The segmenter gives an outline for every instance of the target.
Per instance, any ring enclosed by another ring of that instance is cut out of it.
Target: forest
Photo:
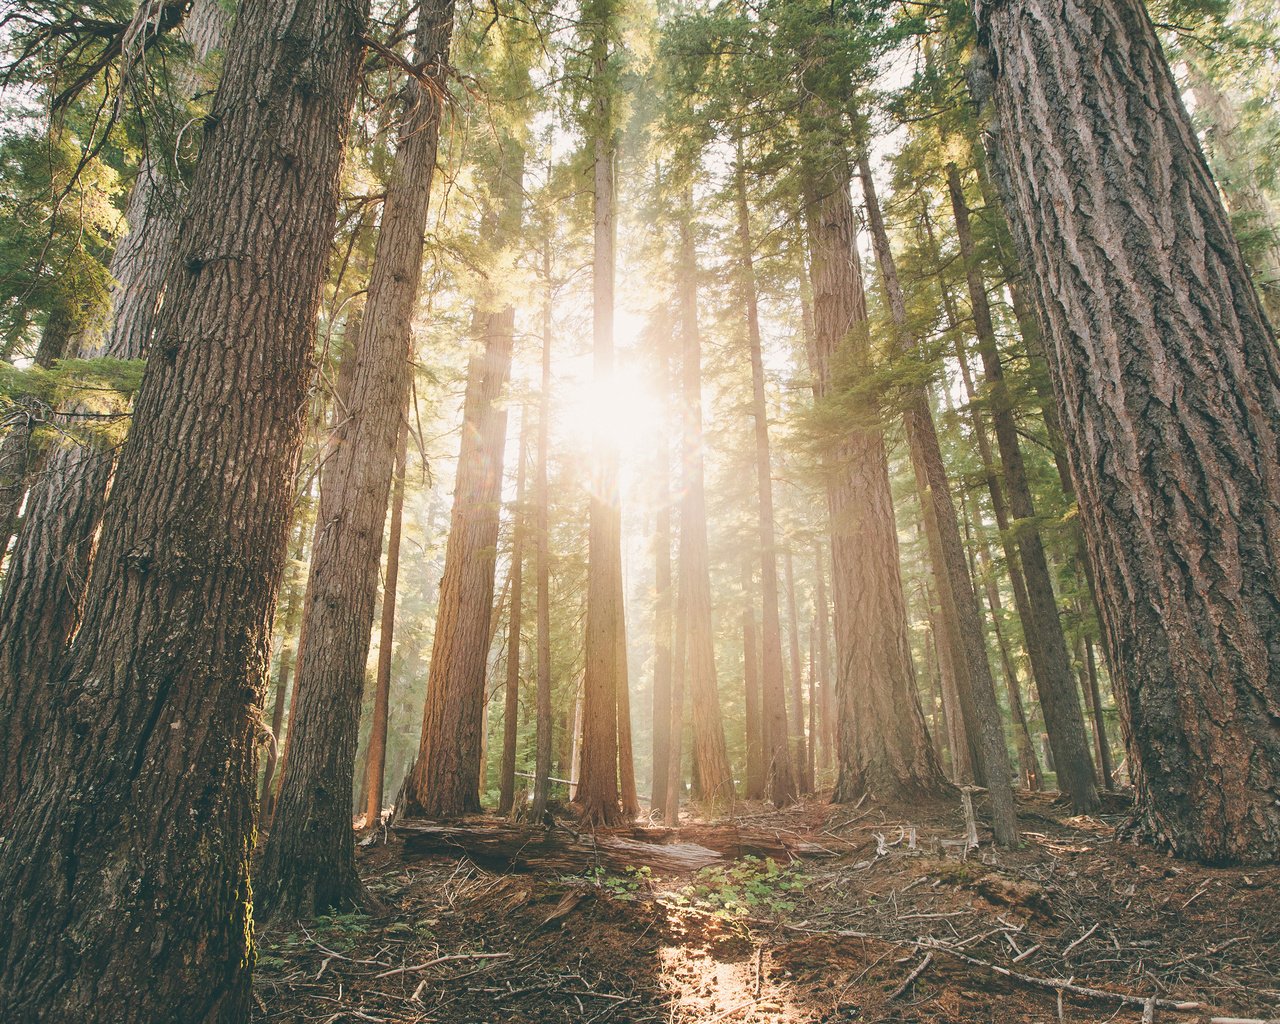
[[[0,0],[0,1021],[4,1024],[410,1024],[978,1022],[1277,1024],[1280,1015],[1280,374],[1280,5],[1273,0]]]

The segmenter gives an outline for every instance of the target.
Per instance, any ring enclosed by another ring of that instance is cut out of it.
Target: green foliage
[[[796,894],[802,892],[806,883],[805,875],[796,867],[780,865],[771,858],[747,857],[727,865],[705,868],[698,872],[695,881],[675,894],[674,902],[712,912],[717,916],[728,919],[766,914],[775,915],[794,908]]]

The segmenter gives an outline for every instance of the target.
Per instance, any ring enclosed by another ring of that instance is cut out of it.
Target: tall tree
[[[1096,582],[1106,642],[1115,666],[1143,830],[1180,854],[1212,862],[1275,860],[1280,854],[1280,736],[1275,727],[1280,687],[1280,471],[1280,354],[1144,6],[1137,0],[1060,4],[1032,0],[1016,5],[979,0],[976,9],[982,52],[974,70],[975,90],[995,114],[997,177],[1017,245],[1031,278]]]
[[[507,645],[504,705],[504,725],[498,813],[504,816],[512,811],[514,801],[521,652],[521,628],[523,609],[523,568],[525,533],[526,432],[528,428],[529,412],[527,406],[522,414],[520,436],[517,448],[517,487],[512,519],[511,585]]]
[[[380,824],[385,795],[385,774],[389,716],[389,705],[402,534],[409,428],[408,415],[402,415],[399,431],[391,503],[381,610],[379,643],[372,717],[367,753],[365,787],[366,791],[366,827]]]
[[[537,645],[535,769],[531,818],[536,822],[543,818],[549,793],[552,752],[552,677],[551,662],[549,492],[548,471],[552,367],[553,288],[551,272],[551,253],[549,239],[543,249],[543,279],[546,287],[542,310],[542,342],[535,485],[535,554]]]
[[[761,640],[762,724],[770,798],[777,807],[791,802],[797,794],[797,783],[788,742],[779,605],[776,531],[763,356],[746,174],[742,141],[738,140],[735,167],[735,204],[739,248],[738,265],[746,315],[747,336],[752,370],[752,395],[758,504],[758,539],[761,563]]]
[[[80,630],[57,677],[3,680],[36,689],[63,710],[46,730],[32,783],[23,792],[0,855],[0,1014],[4,1019],[236,1024],[249,1016],[253,918],[249,877],[256,757],[274,602],[284,565],[319,293],[335,221],[340,163],[358,74],[366,9],[348,0],[304,0],[282,5],[248,1],[240,10],[194,180],[155,333],[159,340],[138,392],[132,431],[120,458]]]
[[[1045,549],[1035,519],[1036,512],[1022,456],[1011,396],[1006,385],[987,297],[978,262],[958,169],[953,163],[947,168],[948,186],[968,286],[978,348],[987,383],[989,402],[1003,473],[1003,492],[1014,521],[1007,525],[1016,540],[1018,558],[1012,562],[1022,569],[1020,583],[1025,581],[1024,632],[1053,753],[1059,787],[1069,798],[1076,813],[1087,813],[1098,808],[1098,797],[1085,729]],[[1004,504],[995,481],[989,480],[997,510],[1002,510]],[[1022,596],[1015,589],[1015,601]]]
[[[680,223],[679,286],[681,357],[681,399],[683,452],[681,482],[682,488],[679,554],[679,578],[681,614],[686,630],[682,664],[691,701],[694,769],[703,802],[710,806],[723,806],[734,799],[733,777],[728,760],[716,673],[705,488],[702,404],[701,336],[698,322],[697,263],[692,220],[692,196],[687,194]]]
[[[671,406],[669,400],[672,382],[667,324],[662,322],[654,346],[658,392],[664,398],[663,413],[659,419],[656,447],[655,474],[657,490],[653,540],[655,564],[654,589],[653,755],[651,810],[665,818],[667,814],[668,782],[671,770],[673,657],[674,628],[673,609],[671,459],[671,442],[668,425]]]
[[[25,510],[0,591],[0,654],[6,679],[52,677],[79,622],[116,453],[101,433],[82,444],[59,445],[50,451],[38,475],[29,480],[24,468],[7,497],[13,514],[26,493]],[[143,164],[138,173],[125,211],[130,230],[117,247],[111,262],[111,321],[105,333],[83,331],[79,339],[79,356],[136,359],[145,354],[153,336],[157,304],[178,243],[177,203],[158,168]],[[0,705],[13,724],[0,732],[0,771],[23,773],[33,753],[27,744],[38,744],[49,705],[35,688],[12,689],[0,684]],[[220,47],[226,32],[227,14],[217,0],[199,0],[185,22],[183,31],[198,62]],[[62,324],[46,325],[36,363],[74,354],[68,344],[80,318],[56,313]],[[193,64],[179,75],[178,90],[192,90],[201,77]],[[23,786],[18,780],[12,790],[0,785],[0,808]]]
[[[323,476],[304,618],[306,637],[298,656],[296,711],[290,722],[291,738],[278,804],[262,858],[257,888],[266,911],[303,915],[353,907],[363,898],[355,867],[351,817],[353,772],[389,494],[395,469],[399,432],[411,387],[411,323],[420,281],[425,228],[443,104],[445,74],[454,19],[453,0],[422,4],[415,30],[415,57],[433,84],[428,90],[413,76],[404,85],[400,131],[384,206],[345,413],[335,430],[336,441]]]
[[[623,636],[621,572],[621,512],[618,496],[618,451],[608,431],[597,425],[594,436],[594,462],[589,514],[589,541],[581,772],[576,796],[585,822],[610,825],[622,818],[618,781],[618,689],[628,683],[617,674],[622,663],[618,648]],[[583,6],[583,23],[589,35],[590,85],[590,137],[593,183],[593,370],[597,387],[611,388],[614,375],[615,195],[614,163],[616,152],[613,105],[613,70],[610,65],[611,40],[617,16],[611,0],[591,0]]]
[[[827,487],[833,551],[836,645],[837,802],[856,800],[868,791],[881,799],[926,797],[940,794],[946,786],[931,746],[920,707],[910,653],[887,457],[877,409],[860,409],[852,424],[843,427],[827,461]],[[854,234],[854,215],[849,193],[850,173],[846,154],[836,146],[822,146],[810,159],[805,208],[810,248],[816,371],[821,398],[834,397],[836,370],[850,364],[864,369],[869,357],[867,310]]]
[[[968,710],[965,728],[973,748],[973,761],[988,789],[995,841],[1004,847],[1017,844],[1017,830],[1011,782],[1011,770],[1001,716],[987,654],[985,633],[938,438],[927,388],[919,382],[905,388],[903,415],[904,429],[911,452],[928,534],[933,540],[933,559],[943,615],[952,634],[961,691],[961,714]],[[865,146],[858,146],[857,161],[865,208],[899,354],[918,352],[919,342],[909,326],[903,292]]]

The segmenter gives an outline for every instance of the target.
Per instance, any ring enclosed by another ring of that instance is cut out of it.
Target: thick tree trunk
[[[902,417],[926,517],[936,530],[937,556],[935,563],[944,618],[949,617],[955,632],[957,661],[964,664],[956,679],[969,693],[961,692],[961,710],[972,707],[974,721],[965,723],[973,748],[975,769],[981,769],[977,780],[988,788],[995,842],[1006,847],[1017,843],[1017,827],[1012,788],[1012,775],[999,706],[987,655],[982,617],[971,577],[926,387],[909,386]],[[899,354],[915,353],[920,347],[908,324],[905,303],[866,150],[858,148],[859,174],[877,262],[888,299]]]
[[[381,822],[385,796],[385,769],[389,714],[389,696],[393,655],[397,592],[402,531],[409,428],[409,409],[403,411],[399,431],[392,494],[381,612],[379,646],[371,727],[367,750],[365,783],[366,797],[365,826],[375,826]]]
[[[239,1024],[249,1016],[253,921],[249,877],[256,757],[275,599],[285,560],[319,292],[335,221],[340,163],[354,95],[366,10],[348,0],[300,0],[287,4],[246,3],[241,9],[190,194],[166,301],[156,320],[157,344],[137,396],[133,428],[120,460],[81,630],[56,678],[27,677],[3,682],[40,691],[59,707],[0,849],[0,1018],[14,1021]]]
[[[322,481],[304,622],[308,639],[299,652],[296,708],[279,800],[263,855],[256,887],[265,912],[303,916],[356,906],[363,897],[354,864],[352,790],[361,703],[376,605],[383,538],[402,413],[407,407],[411,381],[411,322],[418,291],[427,214],[442,108],[440,99],[411,79],[405,86],[402,126],[383,210],[345,415],[335,429],[336,441]],[[453,0],[440,0],[420,8],[414,55],[442,89],[453,23]]]
[[[517,448],[517,488],[512,520],[511,590],[508,626],[504,701],[503,742],[499,786],[498,815],[508,815],[512,810],[514,801],[521,652],[521,627],[523,608],[523,570],[525,527],[526,435],[530,411],[526,405],[522,414],[520,435]]]
[[[916,690],[898,557],[898,542],[886,452],[876,409],[866,409],[833,449],[828,464],[828,497],[832,535],[836,620],[837,782],[834,797],[837,802],[854,801],[869,792],[879,799],[909,799],[941,795],[946,785],[930,744]],[[867,312],[854,236],[854,214],[849,195],[849,167],[843,153],[837,153],[833,169],[807,188],[806,217],[810,237],[816,376],[823,396],[829,393],[836,361],[868,361]]]
[[[738,242],[740,246],[739,266],[745,302],[753,384],[752,403],[758,495],[758,528],[761,564],[761,642],[762,726],[770,800],[778,807],[791,803],[798,793],[797,781],[788,743],[778,586],[777,548],[772,475],[762,345],[745,172],[740,143],[735,173]]]
[[[680,225],[680,262],[679,289],[682,353],[683,468],[679,555],[679,582],[686,633],[683,665],[692,707],[692,752],[702,801],[710,807],[724,807],[734,798],[733,776],[728,760],[716,672],[705,492],[702,408],[701,339],[697,316],[697,263],[691,223],[691,198],[686,196],[686,213]]]
[[[617,709],[618,688],[627,682],[618,678],[618,648],[624,627],[621,588],[615,576],[621,569],[621,517],[618,496],[618,453],[606,430],[598,430],[594,439],[594,474],[589,513],[589,540],[581,774],[576,792],[584,822],[600,825],[614,824],[623,816],[619,801]],[[608,10],[596,10],[592,16],[591,32],[593,141],[593,202],[594,224],[593,267],[593,370],[598,386],[612,387],[614,372],[614,299],[615,255],[613,118],[608,67],[609,37],[614,21]]]
[[[1280,856],[1280,603],[1280,355],[1147,15],[1139,0],[1012,4],[977,3],[983,58],[979,91],[992,100],[1001,138],[998,177],[1016,242],[1032,279],[1091,559],[1097,575],[1101,617],[1125,715],[1140,819],[1148,835],[1179,853],[1212,862],[1270,861]]]
[[[948,165],[950,195],[966,271],[978,345],[989,390],[989,401],[1014,529],[1026,591],[1028,617],[1024,618],[1024,633],[1053,750],[1059,788],[1069,797],[1074,813],[1088,813],[1097,808],[1098,800],[1092,762],[1047,558],[1039,531],[1034,522],[1035,510],[1020,447],[1012,401],[1004,378],[985,289],[978,265],[966,206],[957,167]]]

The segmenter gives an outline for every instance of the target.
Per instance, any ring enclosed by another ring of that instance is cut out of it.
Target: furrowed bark
[[[0,1018],[16,1021],[239,1024],[249,1016],[253,921],[249,880],[257,742],[269,654],[272,612],[285,561],[320,290],[336,216],[339,169],[355,91],[367,9],[348,0],[308,0],[271,4],[249,0],[240,10],[194,180],[128,441],[121,455],[79,633],[55,679],[23,678],[58,707],[0,853]]]
[[[978,2],[976,6],[983,53],[975,66],[975,92],[990,101],[998,126],[996,174],[1016,244],[1030,275],[1100,600],[1101,618],[1124,714],[1142,832],[1177,853],[1214,863],[1274,861],[1280,854],[1280,437],[1280,354],[1146,12],[1139,0]]]

